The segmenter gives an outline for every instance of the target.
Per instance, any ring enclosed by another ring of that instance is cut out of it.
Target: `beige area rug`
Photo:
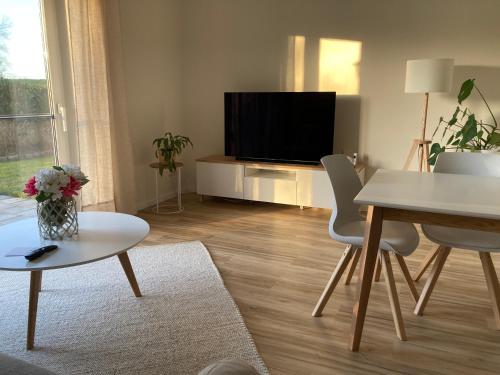
[[[39,302],[35,351],[25,351],[29,274],[24,272],[0,271],[0,351],[51,370],[59,374],[194,374],[216,360],[227,358],[241,359],[251,364],[262,374],[269,374],[258,352],[236,305],[226,288],[207,250],[200,241],[140,248],[128,252],[144,298],[135,298],[116,257],[82,266],[44,272],[43,284]]]

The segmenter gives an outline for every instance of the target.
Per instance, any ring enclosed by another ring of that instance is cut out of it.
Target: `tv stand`
[[[333,194],[329,178],[322,165],[312,165],[248,161],[244,160],[237,160],[233,157],[217,155],[197,159],[197,193],[202,196],[215,196],[275,203],[294,205],[305,207],[332,208]],[[362,182],[364,181],[364,166],[358,163],[356,170]]]
[[[272,164],[299,165],[304,165],[317,166],[321,165],[321,163],[308,161],[295,161],[292,163],[288,163],[284,161],[274,160],[264,160],[245,158],[240,158],[236,157],[235,160],[238,161],[254,163],[261,164]]]

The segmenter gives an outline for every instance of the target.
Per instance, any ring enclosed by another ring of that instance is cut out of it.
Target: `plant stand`
[[[181,184],[181,170],[184,164],[180,162],[175,162],[176,169],[177,187],[177,202],[166,202],[160,203],[159,192],[159,177],[161,177],[159,173],[159,168],[166,165],[162,163],[157,162],[149,164],[151,168],[155,169],[155,188],[156,204],[152,210],[155,214],[163,215],[179,213],[183,211],[181,191],[182,191]]]

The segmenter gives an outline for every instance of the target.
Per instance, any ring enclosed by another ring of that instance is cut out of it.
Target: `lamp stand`
[[[408,170],[416,152],[418,153],[418,162],[419,172],[425,171],[430,172],[429,155],[429,144],[431,144],[431,140],[426,140],[426,126],[428,107],[429,93],[425,93],[424,102],[424,106],[422,122],[422,131],[420,139],[414,139],[413,143],[403,168],[404,170]]]

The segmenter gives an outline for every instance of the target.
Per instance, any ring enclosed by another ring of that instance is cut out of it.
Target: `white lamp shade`
[[[449,92],[452,82],[454,59],[442,58],[440,59],[427,59],[407,60],[405,92],[408,93]]]

